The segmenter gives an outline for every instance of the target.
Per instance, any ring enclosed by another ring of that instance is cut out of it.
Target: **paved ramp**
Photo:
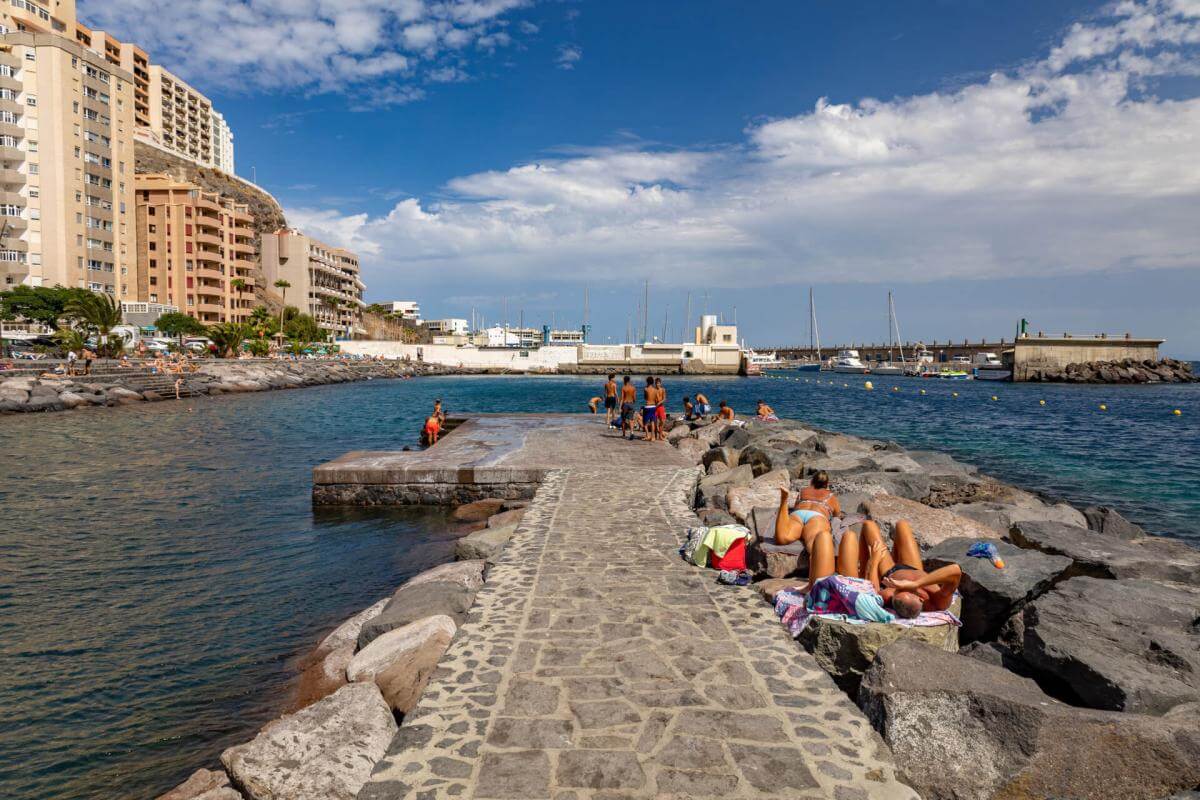
[[[406,719],[388,753],[358,797],[362,800],[434,797],[551,799],[683,797],[812,798],[916,798],[911,789],[897,782],[888,752],[860,712],[787,634],[752,590],[717,585],[714,572],[691,568],[676,555],[682,532],[696,521],[688,505],[698,470],[660,464],[678,452],[664,445],[615,442],[614,462],[547,470],[531,507],[435,674],[418,708]]]

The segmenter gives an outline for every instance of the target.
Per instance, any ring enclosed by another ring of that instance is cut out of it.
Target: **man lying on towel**
[[[861,535],[850,529],[844,532],[835,556],[832,533],[827,529],[816,532],[810,547],[809,589],[819,580],[834,574],[868,581],[890,610],[902,619],[915,619],[923,612],[946,611],[950,606],[961,579],[961,568],[955,563],[927,573],[923,568],[919,548],[910,525],[904,520],[895,524],[893,547],[889,554],[879,529],[874,521],[863,521]]]

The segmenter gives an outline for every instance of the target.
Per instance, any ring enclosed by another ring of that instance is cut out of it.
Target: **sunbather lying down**
[[[910,525],[905,521],[898,521],[895,526],[892,551],[888,551],[877,524],[869,520],[863,522],[861,535],[851,529],[845,530],[835,556],[832,533],[826,528],[815,532],[810,543],[806,538],[806,547],[809,553],[809,584],[835,573],[849,577],[866,578],[883,598],[886,606],[901,618],[913,619],[923,611],[943,611],[949,608],[961,578],[961,568],[955,563],[927,573],[924,569],[919,548]]]

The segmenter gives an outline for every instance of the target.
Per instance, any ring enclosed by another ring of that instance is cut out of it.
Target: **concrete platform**
[[[314,469],[313,503],[323,505],[459,504],[485,498],[531,499],[549,470],[583,467],[626,468],[647,467],[662,468],[694,466],[678,450],[666,444],[624,440],[605,426],[603,415],[577,414],[508,414],[504,415],[475,415],[447,420],[456,426],[433,447],[417,451],[354,451]]]

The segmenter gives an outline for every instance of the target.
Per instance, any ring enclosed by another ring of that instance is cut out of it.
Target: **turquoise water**
[[[152,798],[216,758],[221,748],[246,739],[284,708],[298,661],[323,632],[387,592],[409,575],[449,558],[454,536],[443,513],[425,510],[313,511],[309,498],[312,466],[351,449],[387,449],[409,444],[435,396],[452,412],[581,411],[603,382],[601,377],[471,377],[372,382],[64,414],[0,418],[0,709],[0,798]],[[820,375],[821,380],[666,378],[671,410],[698,388],[748,414],[761,396],[782,414],[834,429],[948,451],[1012,482],[1057,493],[1079,504],[1108,502],[1151,530],[1200,542],[1200,386],[1122,387],[1025,386],[875,377],[876,391],[863,391],[860,377]]]

